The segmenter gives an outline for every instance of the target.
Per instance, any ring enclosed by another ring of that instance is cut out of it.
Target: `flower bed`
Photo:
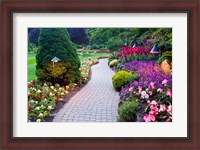
[[[93,64],[94,66],[96,64],[100,61],[95,57],[91,58],[86,58],[82,61],[81,65],[80,69],[79,67],[81,73],[82,79],[82,83],[86,83],[84,82],[88,81],[90,73],[90,68]]]
[[[158,122],[172,121],[172,75],[170,74],[165,74],[159,66],[155,64],[155,60],[151,61],[134,61],[123,64],[121,69],[141,75],[139,81],[135,81],[123,87],[120,92],[120,97],[124,102],[134,100],[138,101],[142,109],[140,112],[143,116],[143,121],[149,122],[153,122],[160,121]]]
[[[31,82],[28,82],[28,121],[31,122],[42,122],[46,121],[46,120],[57,107],[60,102],[63,102],[66,97],[70,97],[67,95],[73,95],[75,90],[76,93],[79,90],[75,89],[81,87],[78,83],[78,87],[76,83],[71,83],[68,85],[62,86],[62,87],[58,84],[57,83],[54,87],[51,83],[44,83],[36,82],[36,80],[32,80]],[[90,75],[90,67],[93,65],[98,63],[98,59],[96,58],[87,58],[82,61],[80,69],[82,77],[81,85],[82,83],[82,85],[86,83],[89,79]]]
[[[51,115],[51,111],[55,109],[57,104],[64,99],[65,95],[68,94],[69,86],[61,87],[57,84],[54,86],[50,84],[44,83],[43,85],[36,82],[36,80],[32,80],[32,81],[28,83],[28,116],[29,122],[40,122],[45,121],[45,117],[47,117]],[[76,86],[76,84],[73,85]]]
[[[118,59],[126,57],[132,55],[149,55],[151,50],[151,49],[140,48],[138,47],[134,48],[126,46],[122,47],[121,47],[118,53]]]

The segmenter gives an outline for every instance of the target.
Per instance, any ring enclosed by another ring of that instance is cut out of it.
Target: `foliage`
[[[89,40],[86,32],[84,28],[67,28],[67,30],[69,34],[70,38],[72,42],[79,45],[83,44],[84,45],[88,44]]]
[[[171,51],[172,49],[172,28],[159,28],[157,31],[152,34],[152,38],[153,36],[157,36],[157,37],[153,42],[153,44],[156,44],[158,48],[162,50],[162,52],[167,51]]]
[[[118,62],[117,59],[113,59],[115,60],[112,60],[109,64],[110,67],[114,67],[117,63]]]
[[[159,64],[160,64],[165,60],[169,61],[171,64],[172,60],[172,52],[170,51],[166,51],[166,53],[165,51],[159,59],[158,59],[156,63]]]
[[[65,29],[61,28],[42,28],[41,31],[39,39],[39,45],[38,50],[36,56],[36,71],[37,79],[41,81],[47,81],[53,83],[55,77],[58,84],[68,84],[72,82],[76,82],[77,84],[80,80],[81,76],[79,69],[80,65],[80,61],[77,54],[76,49],[73,43],[70,41],[69,36]],[[51,61],[55,56],[62,60],[53,64]]]
[[[136,121],[137,115],[136,117],[136,113],[138,109],[138,102],[134,101],[128,101],[130,102],[126,102],[119,107],[118,110],[118,120],[124,122],[122,121],[127,122],[131,122]]]
[[[112,82],[114,87],[118,92],[121,88],[121,87],[130,82],[136,80],[138,80],[138,76],[136,75],[137,76],[133,76],[133,74],[129,72],[125,71],[121,71],[117,72],[112,78]]]
[[[38,49],[37,45],[33,43],[28,42],[28,52],[31,53],[36,53]]]
[[[113,60],[117,58],[118,54],[115,50],[114,53],[113,51],[109,57],[108,64]]]
[[[33,28],[29,30],[28,38],[29,36],[29,42],[33,43],[37,45],[38,44],[38,40],[40,32],[40,28]]]

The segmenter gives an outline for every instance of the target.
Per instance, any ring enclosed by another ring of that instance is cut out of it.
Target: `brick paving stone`
[[[112,76],[115,74],[113,70],[111,70],[107,64],[108,64],[108,59],[106,58],[104,59],[100,59],[98,64],[91,67],[92,76],[90,81],[63,106],[55,116],[55,117],[52,122],[108,122],[116,122],[117,120],[117,110],[118,106],[119,98],[118,92],[115,91],[112,84]]]

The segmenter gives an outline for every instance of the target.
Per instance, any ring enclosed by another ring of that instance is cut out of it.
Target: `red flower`
[[[31,83],[29,83],[28,87],[31,88],[33,88],[33,84]]]
[[[61,101],[60,100],[58,97],[56,100],[56,104],[57,104]]]
[[[46,95],[49,96],[50,92],[49,90],[48,92],[47,90]]]
[[[29,112],[32,108],[32,106],[28,106],[28,107]]]
[[[36,82],[36,80],[32,80],[32,83],[35,84]]]
[[[44,94],[40,94],[40,99],[43,100],[44,98]]]
[[[56,94],[57,99],[61,98],[60,97],[60,94]]]

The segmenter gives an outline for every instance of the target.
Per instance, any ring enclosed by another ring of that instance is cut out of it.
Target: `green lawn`
[[[36,70],[35,66],[36,66],[35,54],[28,54],[28,81],[30,81],[34,79],[36,79],[35,70]],[[83,55],[79,55],[79,58],[81,62],[84,58],[93,57],[106,57],[110,55],[109,53],[84,53]]]
[[[37,69],[35,67],[36,63],[35,54],[28,54],[28,81],[35,79],[36,79],[35,70]]]

